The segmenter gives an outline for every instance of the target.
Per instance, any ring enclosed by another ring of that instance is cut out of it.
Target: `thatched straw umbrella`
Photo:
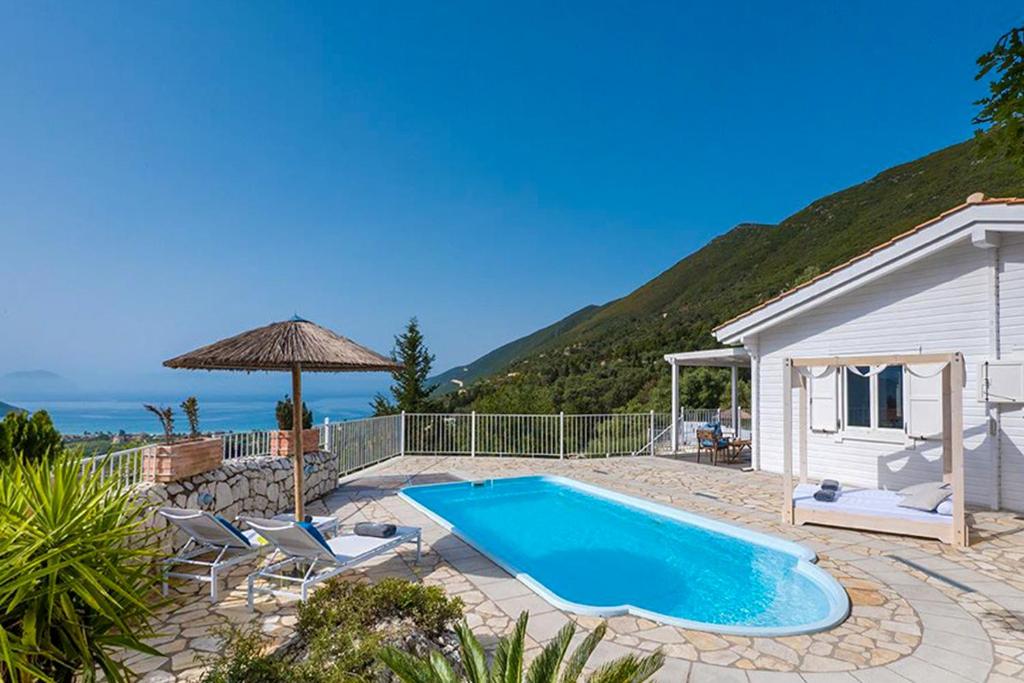
[[[314,323],[295,316],[291,319],[251,330],[213,343],[164,362],[165,367],[205,370],[262,371],[290,371],[292,375],[294,480],[295,484],[295,515],[297,520],[304,516],[303,480],[301,372],[345,372],[392,371],[401,368],[394,361]]]

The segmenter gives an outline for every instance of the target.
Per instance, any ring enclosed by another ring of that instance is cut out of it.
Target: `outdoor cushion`
[[[326,548],[330,549],[327,541],[316,527],[312,521],[302,521],[295,524],[307,530],[311,536]]]
[[[939,504],[952,495],[951,489],[934,488],[921,490],[909,495],[904,495],[898,506],[930,512],[934,512]]]
[[[950,499],[946,499],[937,506],[935,510],[936,514],[947,516],[952,516],[953,510],[953,501]]]
[[[397,528],[394,524],[365,522],[355,524],[354,531],[355,535],[383,538],[388,538],[395,535]]]
[[[247,546],[251,545],[250,539],[246,537],[243,533],[228,520],[220,515],[215,515],[216,520],[226,529],[234,535]]]
[[[928,491],[940,489],[949,489],[949,484],[939,481],[941,482],[926,482],[913,485],[903,488],[897,492],[901,495],[913,495],[922,491]]]

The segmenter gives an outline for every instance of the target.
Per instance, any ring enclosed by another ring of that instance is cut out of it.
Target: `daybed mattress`
[[[794,505],[799,508],[867,515],[946,525],[950,524],[950,516],[908,508],[898,507],[902,497],[897,492],[874,489],[843,489],[835,502],[822,502],[814,499],[813,495],[820,487],[810,484],[798,484],[794,491]]]

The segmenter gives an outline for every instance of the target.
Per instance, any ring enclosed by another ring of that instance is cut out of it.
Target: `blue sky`
[[[1018,3],[986,2],[984,13],[966,3],[558,3],[140,3],[1,3],[0,20],[0,372],[46,367],[89,387],[118,388],[164,377],[159,361],[204,343],[297,312],[380,350],[411,315],[419,316],[441,371],[581,308],[623,295],[740,221],[779,221],[814,199],[971,135],[972,104],[984,91],[973,81],[975,57],[1024,16]]]

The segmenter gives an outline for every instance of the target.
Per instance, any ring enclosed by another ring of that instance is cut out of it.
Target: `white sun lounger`
[[[157,511],[189,537],[187,542],[174,556],[163,560],[163,595],[168,594],[168,581],[170,577],[210,583],[210,601],[217,602],[219,592],[218,574],[224,570],[253,558],[271,546],[265,545],[256,530],[241,530],[224,518],[203,510],[172,508],[162,508]],[[337,531],[338,521],[336,517],[313,517],[312,522],[323,534]],[[178,564],[204,568],[209,571],[205,574],[171,571]],[[211,553],[215,557],[211,560],[198,559]]]
[[[168,579],[172,577],[210,583],[210,602],[216,602],[218,598],[218,573],[228,568],[251,559],[262,551],[262,547],[257,543],[258,537],[254,531],[242,531],[225,519],[202,510],[171,508],[160,508],[158,512],[190,537],[188,541],[174,556],[163,561],[163,595],[168,594]],[[189,565],[208,569],[208,574],[202,574],[171,571],[176,565]],[[211,561],[197,559],[202,556],[216,553]]]
[[[254,596],[257,592],[306,600],[310,588],[366,560],[392,550],[405,543],[416,543],[416,563],[420,561],[421,545],[421,530],[417,527],[397,527],[395,535],[385,538],[345,534],[323,542],[302,526],[290,521],[244,518],[245,523],[270,542],[286,559],[268,564],[248,577],[248,607],[253,610]],[[297,585],[298,591],[272,587],[275,582]],[[290,568],[298,569],[295,576],[284,573]],[[258,586],[256,581],[266,581],[269,586]]]

